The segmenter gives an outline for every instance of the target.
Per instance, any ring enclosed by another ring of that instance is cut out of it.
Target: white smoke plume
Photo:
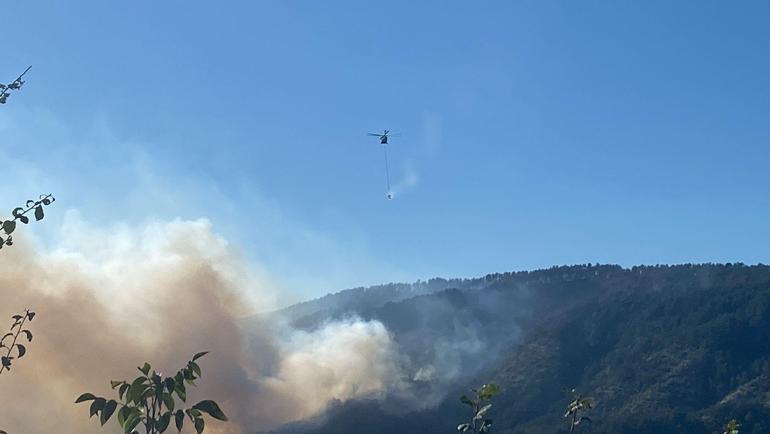
[[[227,242],[213,233],[207,220],[156,222],[140,226],[124,224],[102,229],[83,221],[76,213],[69,213],[53,248],[43,249],[19,232],[15,245],[0,252],[0,324],[27,306],[38,314],[29,327],[35,335],[25,357],[15,362],[12,371],[0,375],[0,428],[12,434],[56,433],[61,434],[121,433],[113,420],[103,427],[88,417],[88,405],[73,403],[83,391],[110,397],[109,379],[134,379],[137,366],[146,361],[159,371],[171,375],[197,351],[211,351],[200,362],[204,375],[188,398],[188,404],[201,399],[216,399],[231,420],[227,422],[210,421],[207,433],[252,433],[313,415],[324,408],[328,400],[378,396],[403,386],[398,356],[391,336],[381,323],[352,320],[330,323],[315,331],[275,334],[273,326],[252,326],[247,336],[240,327],[242,317],[273,308],[269,274],[245,263]]]

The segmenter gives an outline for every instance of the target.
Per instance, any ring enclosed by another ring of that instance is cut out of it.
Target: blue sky
[[[27,86],[0,109],[0,143],[6,155],[6,187],[0,196],[7,209],[39,191],[57,192],[59,212],[50,211],[52,223],[32,229],[53,232],[68,209],[97,224],[138,224],[147,220],[208,217],[217,232],[280,281],[290,301],[347,287],[438,276],[473,276],[492,272],[591,262],[626,264],[717,261],[770,262],[770,172],[770,2],[633,2],[277,1],[207,2],[171,0],[160,2],[48,1],[11,3],[4,8],[2,76],[9,80],[31,63]],[[381,148],[364,133],[385,128],[403,133],[390,147],[390,166],[398,197],[387,202]]]

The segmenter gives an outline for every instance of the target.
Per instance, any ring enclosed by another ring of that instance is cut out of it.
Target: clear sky
[[[0,198],[8,209],[39,191],[57,193],[57,211],[50,210],[51,221],[32,230],[54,232],[74,209],[92,224],[138,224],[150,220],[209,218],[215,230],[286,288],[288,298],[304,298],[352,286],[439,276],[473,276],[493,272],[589,262],[632,264],[717,261],[770,262],[770,1],[679,1],[487,1],[141,1],[12,1],[3,6],[1,77],[8,82],[32,63],[26,87],[0,109],[0,143],[5,155],[6,177]],[[386,128],[402,133],[389,147],[395,200],[386,201],[382,148],[365,133]]]

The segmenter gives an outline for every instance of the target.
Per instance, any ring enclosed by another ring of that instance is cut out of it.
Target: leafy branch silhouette
[[[7,100],[10,96],[12,91],[18,91],[22,87],[25,82],[22,78],[31,68],[33,66],[29,66],[23,73],[10,84],[4,84],[0,83],[0,104],[6,104]],[[0,434],[4,434],[1,430]]]
[[[736,419],[732,419],[725,425],[724,429],[723,434],[739,434],[739,430],[741,425],[738,423]]]
[[[467,432],[471,432],[475,434],[480,433],[486,433],[490,432],[493,420],[486,418],[488,412],[492,405],[489,401],[496,395],[500,393],[500,388],[494,384],[485,384],[479,389],[473,389],[473,396],[471,397],[464,395],[459,399],[462,403],[470,407],[472,416],[469,421],[458,425],[457,429],[459,433]]]
[[[581,394],[577,393],[575,389],[571,389],[574,398],[567,407],[564,416],[566,418],[570,418],[570,434],[572,434],[577,426],[582,422],[583,423],[587,422],[592,423],[591,419],[585,416],[581,416],[581,413],[585,413],[586,410],[591,409],[594,405],[594,400],[589,397],[583,397]]]
[[[32,341],[33,336],[30,330],[24,328],[25,321],[32,321],[36,313],[26,309],[22,315],[16,315],[12,316],[13,322],[9,332],[4,335],[0,340],[0,350],[5,349],[5,355],[0,356],[0,375],[6,371],[10,371],[13,360],[22,358],[26,353],[26,346],[18,342],[19,334],[24,334],[28,342]],[[6,345],[5,340],[12,338],[10,345]],[[13,356],[15,350],[16,356]]]
[[[202,352],[194,355],[184,368],[180,370],[172,377],[165,378],[147,363],[137,368],[142,374],[130,382],[124,381],[111,381],[111,387],[118,390],[118,400],[98,397],[90,393],[85,393],[78,397],[75,403],[92,401],[89,412],[90,416],[98,415],[102,427],[117,410],[117,420],[126,434],[138,434],[135,428],[142,424],[146,434],[164,433],[168,428],[173,417],[177,432],[181,432],[186,414],[193,424],[198,434],[202,433],[205,427],[203,412],[218,420],[227,421],[227,418],[214,400],[204,400],[184,410],[177,405],[175,396],[183,402],[186,402],[187,394],[185,384],[196,386],[193,381],[201,377],[201,369],[195,361],[209,352]]]
[[[12,212],[13,219],[2,221],[0,228],[8,237],[4,238],[0,235],[0,250],[5,245],[9,246],[13,245],[13,239],[11,234],[15,231],[18,221],[25,225],[29,223],[30,219],[26,214],[32,210],[36,221],[42,220],[45,214],[42,206],[47,206],[54,202],[55,198],[50,194],[45,195],[41,195],[38,201],[28,200],[24,207],[17,207]]]

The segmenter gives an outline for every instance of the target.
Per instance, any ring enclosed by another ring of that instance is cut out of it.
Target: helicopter
[[[20,89],[25,82],[25,81],[22,80],[23,76],[30,70],[32,66],[29,66],[21,75],[10,84],[6,86],[7,88],[12,90],[16,90]]]
[[[382,144],[387,146],[388,142],[389,133],[391,138],[392,137],[397,136],[397,134],[392,134],[391,135],[389,130],[384,130],[383,134],[377,133],[368,133],[369,136],[379,137],[381,145]]]

